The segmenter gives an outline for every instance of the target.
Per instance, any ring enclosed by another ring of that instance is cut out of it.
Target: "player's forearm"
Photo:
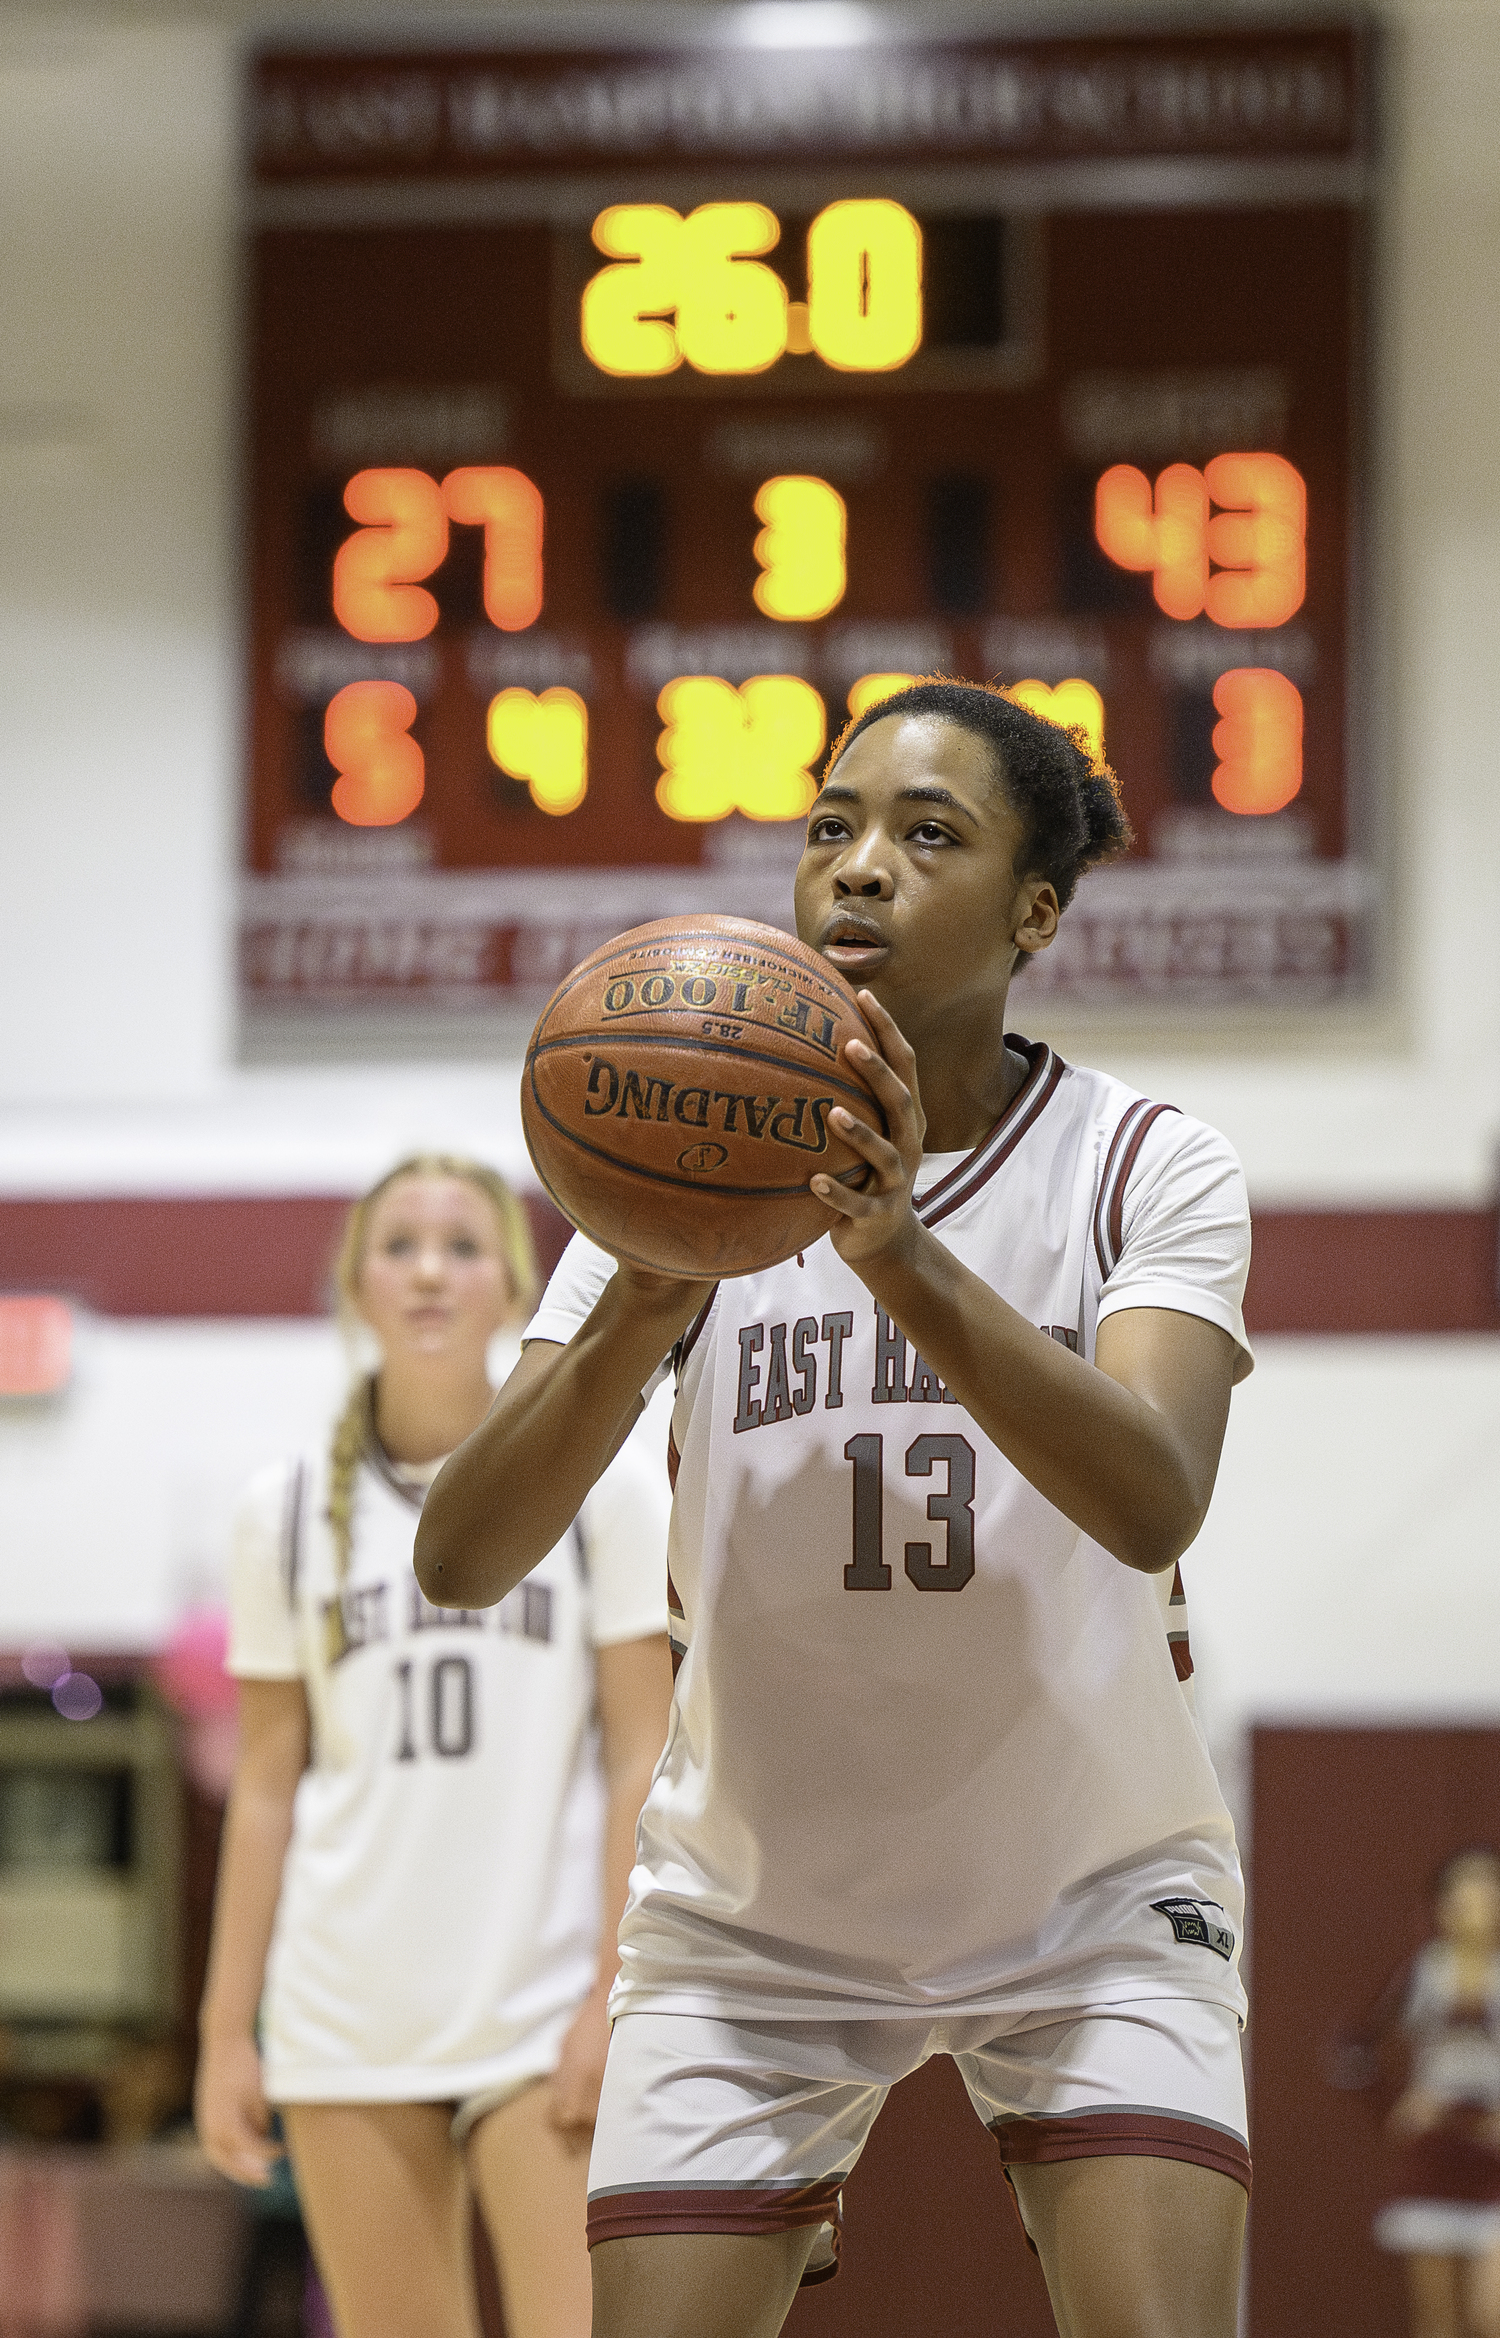
[[[483,1423],[446,1462],[425,1499],[413,1559],[425,1597],[438,1606],[480,1608],[502,1599],[563,1537],[590,1489],[617,1451],[638,1410],[642,1388],[703,1302],[704,1286],[663,1281],[647,1286],[615,1276],[572,1341],[540,1360],[530,1348]]]
[[[623,1774],[611,1778],[605,1820],[602,1867],[602,1915],[596,1991],[606,1997],[618,1971],[618,1934],[628,1896],[630,1878],[635,1862],[636,1834],[640,1810],[651,1785],[655,1758],[640,1761]]]
[[[919,1224],[907,1246],[870,1261],[860,1270],[873,1295],[994,1443],[1043,1497],[1123,1563],[1148,1573],[1171,1565],[1197,1534],[1212,1487],[1198,1488],[1188,1459],[1164,1418],[1142,1398],[1032,1325]]]
[[[203,2037],[243,2037],[254,2032],[293,1818],[292,1795],[265,1786],[236,1784],[226,1815],[214,1909],[209,1966],[198,2020]]]

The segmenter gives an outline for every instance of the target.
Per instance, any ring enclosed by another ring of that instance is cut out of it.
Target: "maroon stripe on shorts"
[[[1251,2189],[1252,2165],[1247,2147],[1229,2132],[1208,2123],[1131,2110],[1078,2117],[1004,2118],[991,2125],[1005,2165],[1044,2164],[1074,2159],[1110,2156],[1142,2156],[1183,2161],[1208,2167]]]
[[[586,2237],[590,2248],[614,2239],[677,2233],[739,2233],[761,2235],[830,2223],[834,2228],[835,2265],[814,2274],[813,2279],[829,2278],[835,2267],[841,2236],[840,2176],[818,2183],[796,2186],[667,2189],[615,2192],[589,2199]]]

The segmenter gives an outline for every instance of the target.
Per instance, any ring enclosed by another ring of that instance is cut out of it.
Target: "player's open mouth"
[[[889,956],[889,944],[874,926],[855,920],[841,918],[830,926],[819,946],[822,954],[847,974],[874,971]]]

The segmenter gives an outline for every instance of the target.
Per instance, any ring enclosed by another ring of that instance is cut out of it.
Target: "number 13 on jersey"
[[[904,1550],[905,1574],[921,1591],[960,1591],[974,1575],[974,1522],[975,1451],[966,1438],[952,1434],[923,1434],[908,1446],[903,1463],[906,1477],[930,1478],[939,1464],[946,1465],[947,1486],[927,1495],[926,1517],[946,1526],[946,1547],[939,1559],[931,1542],[906,1542]],[[844,1570],[844,1588],[855,1591],[890,1589],[893,1571],[883,1558],[884,1437],[876,1432],[853,1436],[844,1446],[844,1457],[852,1466],[852,1559]]]

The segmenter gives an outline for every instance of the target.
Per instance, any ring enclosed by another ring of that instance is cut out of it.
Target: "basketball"
[[[881,1109],[840,1054],[847,1038],[873,1038],[849,985],[816,951],[774,928],[728,916],[706,915],[641,925],[597,949],[566,977],[545,1007],[530,1040],[522,1084],[523,1125],[532,1160],[546,1191],[580,1230],[616,1255],[657,1271],[706,1279],[745,1274],[773,1265],[818,1241],[833,1215],[808,1189],[819,1171],[858,1184],[868,1166],[827,1124],[836,1103],[883,1132]]]

